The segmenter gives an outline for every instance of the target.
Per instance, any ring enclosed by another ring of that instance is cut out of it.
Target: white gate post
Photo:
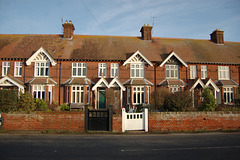
[[[122,108],[122,132],[125,132],[126,128],[125,127],[125,121],[126,115],[125,108]]]
[[[148,132],[148,108],[144,108],[144,124],[145,132]]]

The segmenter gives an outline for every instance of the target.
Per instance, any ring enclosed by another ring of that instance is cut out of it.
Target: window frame
[[[197,76],[197,65],[190,65],[190,79],[195,79]]]
[[[206,79],[208,76],[208,69],[207,65],[201,65],[201,79]]]
[[[80,63],[76,62],[73,62],[75,63],[72,63],[72,77],[86,77],[87,73],[87,63],[78,62]],[[76,70],[75,73],[76,72],[74,76],[74,69]],[[85,76],[84,74],[85,72]],[[75,65],[77,66],[74,66]]]
[[[6,76],[6,75],[10,74],[10,72],[11,62],[5,61],[7,62],[2,62],[2,76]]]
[[[166,79],[179,79],[179,65],[171,64],[166,64]]]
[[[45,100],[46,98],[46,86],[44,85],[33,85],[33,89],[32,93],[33,97],[37,99],[41,99]],[[36,93],[36,94],[33,93],[37,92]]]
[[[98,63],[98,77],[102,77],[103,75],[104,79],[107,75],[107,64],[105,63]]]
[[[71,103],[75,103],[84,104],[84,85],[72,85],[71,88]]]
[[[22,77],[22,71],[23,63],[21,62],[15,62],[14,65],[14,76],[17,77]]]
[[[228,66],[218,66],[218,79],[221,80],[230,80],[230,67]]]
[[[223,96],[224,100],[224,104],[227,104],[235,102],[234,101],[234,88],[232,87],[225,87],[223,88],[224,98]]]
[[[35,70],[34,68],[35,74],[34,73],[35,77],[49,77],[50,66],[50,62],[44,61],[39,61],[35,62]],[[41,75],[41,74],[43,70],[43,75]]]
[[[180,92],[181,91],[181,87],[179,86],[170,86],[169,89],[170,92],[173,93]]]
[[[144,104],[145,102],[145,87],[143,86],[133,86],[132,89],[132,103],[133,105],[137,105]]]
[[[141,63],[133,63],[131,64],[130,65],[130,77],[133,78],[144,78],[144,75],[145,73],[144,74],[145,64]]]
[[[111,63],[111,73],[110,77],[112,78],[117,77],[119,77],[119,64],[117,63]]]

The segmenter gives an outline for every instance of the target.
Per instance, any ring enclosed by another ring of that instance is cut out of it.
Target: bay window
[[[72,96],[71,103],[84,103],[84,86],[76,85],[78,86],[72,86],[72,93],[71,93],[72,95],[71,98]]]
[[[34,85],[33,88],[33,97],[36,98],[45,100],[45,88],[47,87],[40,85]]]
[[[224,87],[224,102],[225,104],[232,103],[233,103],[234,97],[234,91],[233,87]]]
[[[144,98],[145,100],[144,96],[145,97],[144,91],[144,87],[137,86],[139,87],[133,87],[133,104],[136,105],[143,104],[144,102]]]

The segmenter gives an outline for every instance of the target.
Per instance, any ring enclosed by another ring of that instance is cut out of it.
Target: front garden
[[[166,88],[158,88],[151,94],[151,104],[150,111],[155,112],[177,112],[200,111],[240,111],[240,97],[238,93],[235,99],[235,103],[231,105],[218,105],[216,100],[211,92],[209,88],[205,88],[202,93],[200,99],[193,99],[191,93],[188,91],[183,91],[172,93]],[[21,93],[19,96],[16,91],[12,90],[0,90],[0,112],[6,112],[4,113],[13,112],[21,112],[44,111],[69,111],[69,106],[66,104],[58,105],[58,102],[54,102],[51,104],[41,99],[35,99],[29,92]],[[197,105],[193,106],[193,101],[198,101]],[[107,99],[112,99],[108,96],[114,94],[107,94]],[[119,110],[117,110],[114,107],[114,112],[119,113]],[[136,108],[142,108],[141,105]]]

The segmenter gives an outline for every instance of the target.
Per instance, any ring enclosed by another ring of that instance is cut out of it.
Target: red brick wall
[[[232,112],[228,113],[224,112],[155,112],[149,114],[149,132],[160,131],[199,131],[206,130],[235,129],[240,129],[240,112]],[[84,112],[35,112],[37,113],[25,114],[9,114],[3,113],[4,121],[3,129],[10,130],[35,130],[39,131],[50,130],[73,131],[84,132]],[[122,118],[121,114],[114,114],[112,121],[113,122],[112,129],[113,132],[122,132]]]
[[[122,132],[122,115],[120,114],[114,114],[112,120],[112,131],[115,132]]]
[[[39,131],[50,130],[56,130],[67,131],[65,130],[84,132],[84,112],[35,112],[37,113],[25,114],[9,114],[3,113],[2,115],[4,118],[4,122],[3,129],[10,130],[35,130]]]
[[[228,129],[240,129],[240,112],[232,112],[228,113],[222,112],[160,112],[158,113],[149,113],[149,131],[180,131],[184,130],[189,131],[213,130]]]

